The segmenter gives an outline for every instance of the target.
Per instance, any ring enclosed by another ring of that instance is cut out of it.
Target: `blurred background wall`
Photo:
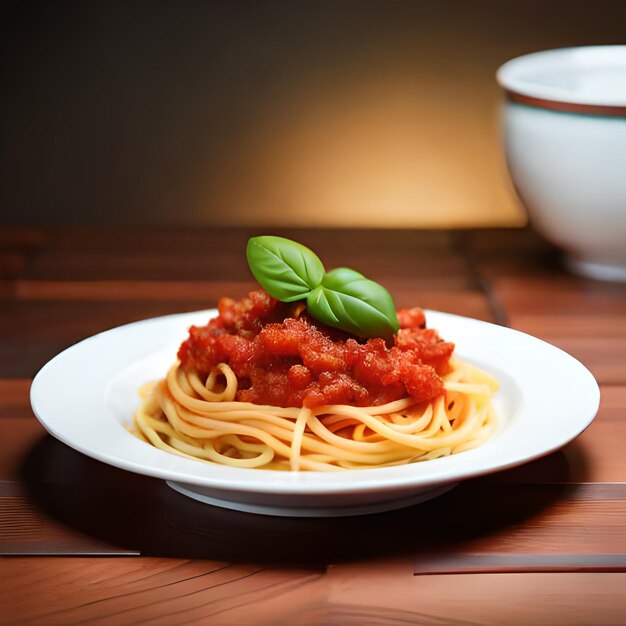
[[[1,223],[212,224],[276,225],[441,226],[522,225],[526,218],[510,189],[500,148],[498,118],[500,94],[493,75],[499,65],[514,56],[546,48],[587,44],[626,43],[626,2],[601,0],[355,1],[280,2],[102,1],[13,2],[4,6],[2,20],[2,100],[0,174]]]

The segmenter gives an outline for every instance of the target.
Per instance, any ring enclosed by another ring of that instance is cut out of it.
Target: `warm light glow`
[[[446,81],[400,73],[392,76],[381,74],[361,78],[338,75],[307,84],[293,85],[265,116],[261,111],[223,161],[219,176],[206,184],[196,209],[199,218],[211,206],[212,218],[227,222],[235,210],[242,223],[304,225],[435,226],[522,225],[526,220],[509,187],[499,139],[497,102],[498,90],[473,92],[471,77]],[[485,126],[485,118],[493,121]]]

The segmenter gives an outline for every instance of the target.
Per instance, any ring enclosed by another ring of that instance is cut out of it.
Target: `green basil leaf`
[[[307,310],[313,317],[330,326],[338,328],[364,338],[379,337],[390,338],[399,328],[394,302],[388,291],[381,285],[365,278],[359,273],[347,268],[339,268],[326,274],[321,285],[312,291],[307,298]]]
[[[353,281],[366,279],[366,277],[351,268],[340,267],[332,270],[325,275],[323,279],[323,285],[328,288],[336,290],[340,290],[342,286]]]
[[[318,256],[308,248],[298,243],[285,238],[273,236],[259,236],[251,238],[248,242],[246,253],[250,268],[255,278],[267,293],[279,300],[286,302],[290,302],[306,298],[311,291],[320,285],[325,273],[324,267]]]

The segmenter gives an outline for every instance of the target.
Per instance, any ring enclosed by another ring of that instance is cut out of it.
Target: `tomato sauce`
[[[206,376],[219,362],[227,363],[238,377],[239,387],[236,398],[240,401],[287,407],[314,407],[326,404],[348,404],[356,406],[379,405],[411,395],[419,401],[427,401],[443,393],[443,382],[440,376],[448,371],[454,344],[443,341],[435,330],[426,328],[424,313],[418,308],[398,310],[399,331],[388,344],[380,337],[364,341],[342,331],[328,327],[308,316],[305,305],[301,302],[288,304],[277,301],[259,289],[238,302],[224,297],[218,302],[219,315],[204,326],[192,326],[177,355],[184,367]]]

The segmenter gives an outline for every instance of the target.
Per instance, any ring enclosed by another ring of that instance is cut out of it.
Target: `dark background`
[[[0,170],[0,223],[200,223],[372,225],[448,225],[521,224],[525,218],[508,189],[501,161],[497,125],[498,90],[493,73],[502,62],[521,54],[551,47],[626,42],[626,1],[346,1],[328,2],[143,2],[14,2],[4,6],[2,22],[2,116]]]

